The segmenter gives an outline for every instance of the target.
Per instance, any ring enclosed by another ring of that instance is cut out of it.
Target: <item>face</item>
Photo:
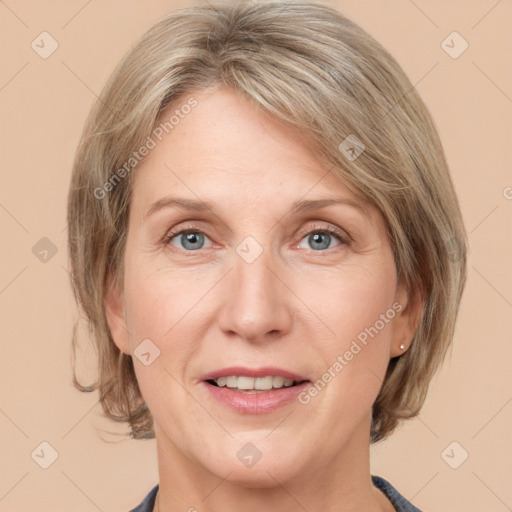
[[[330,168],[314,158],[301,134],[226,89],[216,88],[185,95],[197,99],[197,104],[151,151],[136,169],[125,252],[123,290],[112,287],[107,301],[109,325],[118,348],[133,357],[136,374],[144,398],[154,418],[159,453],[223,478],[230,472],[230,481],[259,486],[325,470],[357,446],[368,448],[371,407],[381,387],[389,359],[402,352],[397,347],[412,337],[405,292],[398,285],[393,256],[381,213],[356,198]]]

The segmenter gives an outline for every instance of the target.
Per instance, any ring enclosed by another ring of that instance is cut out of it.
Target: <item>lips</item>
[[[209,397],[213,398],[215,402],[243,414],[259,414],[268,413],[295,402],[297,395],[311,383],[307,378],[295,372],[277,367],[248,368],[244,367],[229,367],[207,373],[199,378],[199,383]]]
[[[268,376],[277,377],[282,377],[286,379],[290,379],[296,382],[302,382],[308,380],[306,377],[294,372],[278,367],[272,367],[250,368],[237,366],[239,367],[229,367],[213,371],[203,375],[197,380],[202,381],[215,380],[221,377],[239,376],[243,376],[255,378],[263,378]]]
[[[208,400],[212,400],[212,407],[221,406],[241,414],[249,414],[256,415],[267,414],[287,406],[298,405],[297,397],[311,384],[308,380],[301,383],[287,388],[274,389],[267,391],[254,391],[256,390],[244,391],[236,390],[225,387],[219,387],[209,384],[206,380],[200,383],[204,397]]]
[[[246,376],[230,376],[226,377],[220,377],[217,379],[206,381],[209,383],[221,387],[226,387],[239,390],[267,391],[273,389],[279,389],[292,386],[298,383],[291,379],[288,379],[281,376],[273,376],[257,377],[257,378]]]

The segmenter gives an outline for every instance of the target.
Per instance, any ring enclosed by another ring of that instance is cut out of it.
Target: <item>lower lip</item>
[[[219,402],[241,413],[250,414],[259,414],[268,413],[278,409],[296,400],[298,396],[305,388],[310,383],[307,381],[297,385],[286,388],[282,388],[260,393],[245,393],[232,390],[226,387],[218,387],[203,381],[201,384],[206,387],[211,396]]]

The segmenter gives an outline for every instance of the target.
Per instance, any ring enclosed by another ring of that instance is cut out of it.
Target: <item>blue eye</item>
[[[314,251],[328,249],[334,237],[340,240],[338,236],[330,231],[325,230],[323,231],[313,231],[306,237],[303,238],[303,240],[307,238],[308,242]]]
[[[332,249],[331,244],[333,238],[339,241],[338,245],[349,245],[351,240],[348,234],[338,228],[334,228],[327,226],[313,226],[313,229],[310,228],[305,234],[301,241],[306,239],[309,246],[305,249],[313,248],[311,250],[316,252],[320,251],[324,251],[328,249]]]
[[[207,238],[205,234],[199,231],[183,230],[176,233],[169,233],[166,237],[166,242],[176,247],[176,244],[172,242],[175,240],[183,245],[182,246],[177,248],[179,249],[183,248],[187,251],[193,251],[203,249],[205,240]]]
[[[299,247],[317,252],[334,248],[332,244],[333,240],[339,241],[334,247],[341,245],[345,246],[350,244],[350,237],[344,231],[324,226],[315,226],[304,234],[299,244]],[[166,234],[163,241],[165,245],[171,245],[181,252],[190,253],[211,247],[211,242],[208,236],[201,231],[191,226],[178,231],[171,231]],[[308,247],[302,247],[300,244],[303,240],[307,240]],[[205,246],[206,241],[210,241],[210,246]]]

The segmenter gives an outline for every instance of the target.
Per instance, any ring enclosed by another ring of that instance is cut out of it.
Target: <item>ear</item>
[[[105,299],[105,313],[110,331],[115,344],[123,352],[128,355],[131,355],[131,348],[129,340],[129,334],[126,322],[122,291],[117,280],[111,274],[107,280],[107,287]]]
[[[393,308],[397,313],[392,323],[392,338],[390,350],[390,358],[396,357],[404,354],[409,348],[419,323],[425,295],[424,290],[419,287],[412,292],[408,292],[403,284],[399,283],[397,287],[397,291]],[[404,346],[403,350],[399,346]]]

